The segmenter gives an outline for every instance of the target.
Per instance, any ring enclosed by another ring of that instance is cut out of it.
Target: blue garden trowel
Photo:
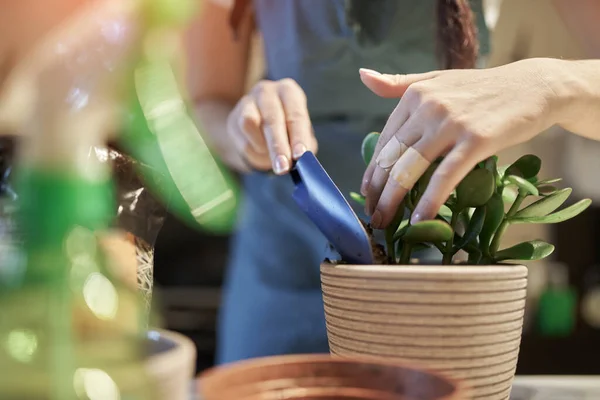
[[[296,162],[290,173],[295,185],[293,197],[297,204],[319,229],[341,255],[343,260],[353,264],[373,264],[373,256],[369,238],[366,231],[358,217],[327,173],[312,152],[305,152]]]

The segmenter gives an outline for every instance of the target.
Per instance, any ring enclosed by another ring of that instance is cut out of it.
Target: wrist
[[[580,69],[585,67],[581,62],[575,61],[556,59],[543,59],[541,64],[540,77],[542,82],[547,88],[548,118],[548,126],[559,125],[568,130],[572,131],[583,109],[594,100],[592,93],[589,93],[589,82],[586,78],[586,73]]]

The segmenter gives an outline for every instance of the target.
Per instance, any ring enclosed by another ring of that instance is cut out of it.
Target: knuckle
[[[294,124],[294,125],[307,123],[306,122],[308,118],[308,117],[307,113],[303,110],[298,108],[294,108],[292,109],[287,111],[286,114],[286,122],[289,124]]]
[[[252,91],[257,97],[261,97],[273,93],[273,82],[271,81],[266,80],[262,80],[255,85]]]
[[[294,79],[290,78],[283,78],[277,82],[279,87],[284,90],[295,90],[300,89],[300,87],[296,81]]]
[[[430,98],[423,101],[422,106],[428,115],[439,117],[446,117],[449,113],[449,105],[442,100],[438,98]]]
[[[417,82],[410,85],[405,92],[403,96],[408,102],[415,103],[420,103],[425,93],[425,89],[423,85]]]

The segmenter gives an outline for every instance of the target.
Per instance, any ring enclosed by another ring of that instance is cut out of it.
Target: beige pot
[[[321,278],[329,343],[332,354],[339,356],[356,356],[361,355],[415,361],[446,373],[465,382],[471,389],[471,396],[477,399],[504,400],[509,398],[516,367],[521,337],[527,285],[527,269],[523,266],[431,266],[419,265],[399,266],[334,265],[325,263],[321,267]]]
[[[191,340],[185,336],[171,331],[161,330],[157,330],[148,332],[148,336],[151,344],[150,355],[144,363],[145,371],[158,392],[158,399],[163,400],[189,400],[190,394],[190,383],[193,381],[195,373],[196,351],[195,346]]]

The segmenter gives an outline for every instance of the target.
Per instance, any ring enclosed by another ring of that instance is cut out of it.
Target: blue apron
[[[435,56],[435,0],[254,0],[254,7],[259,29],[263,35],[267,65],[267,79],[277,80],[289,77],[297,81],[306,93],[309,111],[319,146],[318,158],[344,194],[358,190],[365,167],[360,155],[361,142],[366,133],[381,130],[399,100],[379,98],[364,87],[357,72],[362,67],[392,73],[419,73],[439,68]],[[245,200],[241,208],[238,229],[232,243],[230,262],[227,269],[218,329],[217,364],[269,355],[329,352],[320,286],[319,265],[327,254],[328,242],[292,201],[293,184],[290,177],[257,172],[244,176]],[[479,1],[472,2],[477,13],[482,53],[487,51],[488,38]],[[356,6],[355,12],[348,12],[347,3]]]

